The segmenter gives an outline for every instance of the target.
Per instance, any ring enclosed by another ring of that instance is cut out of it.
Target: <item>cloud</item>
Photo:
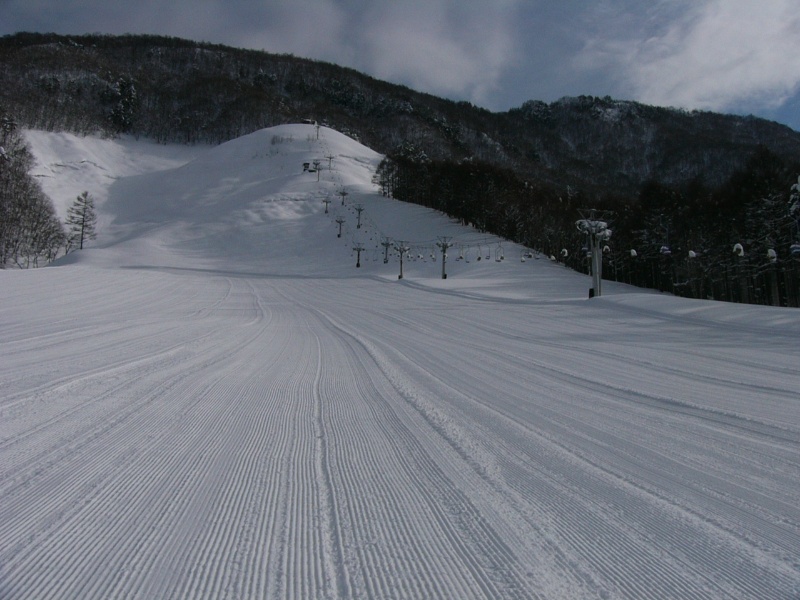
[[[138,3],[125,0],[0,0],[5,10],[0,32],[27,30],[66,33],[154,33],[316,59],[347,66],[370,75],[444,97],[463,99],[500,111],[532,98],[553,100],[567,94],[613,95],[654,104],[779,116],[797,127],[798,121],[789,108],[800,99],[800,15],[795,0],[570,0],[355,0],[142,0]]]
[[[499,88],[502,75],[518,57],[514,50],[515,23],[520,7],[531,6],[524,0],[379,0],[273,0],[261,3],[248,0],[146,0],[136,3],[120,0],[74,0],[65,4],[47,0],[5,0],[11,19],[1,29],[51,31],[62,33],[154,33],[302,56],[348,66],[375,76],[439,95],[467,99],[480,104],[487,102]]]
[[[628,88],[634,97],[646,103],[715,110],[724,110],[743,105],[770,107],[780,106],[800,89],[800,22],[795,0],[706,0],[702,3],[678,4],[680,11],[665,22],[654,17],[656,11],[666,10],[668,4],[662,0],[646,18],[627,28],[619,25],[630,13],[613,21],[607,16],[605,33],[588,39],[576,63],[582,69],[609,68],[619,85]]]
[[[243,3],[231,12],[226,27],[229,31],[230,38],[225,42],[235,46],[261,49],[278,53],[290,53],[304,57],[335,62],[352,57],[346,43],[349,18],[340,3],[332,0],[306,0],[299,2],[288,0],[275,0],[264,3]],[[217,25],[217,37],[224,34]]]
[[[517,0],[503,0],[487,3],[480,0],[430,0],[426,2],[390,1],[366,3],[358,23],[348,31],[352,38],[351,47],[363,69],[377,77],[393,81],[401,81],[414,88],[441,95],[464,98],[483,104],[497,87],[501,74],[513,60],[513,24]]]
[[[382,79],[400,83],[434,94],[467,99],[479,104],[485,103],[499,86],[500,77],[514,59],[514,22],[519,0],[496,0],[489,4],[482,0],[359,0],[275,0],[261,4],[227,3],[227,17],[219,14],[218,0],[204,0],[205,10],[192,11],[192,16],[181,23],[163,0],[149,0],[156,4],[164,4],[160,14],[170,21],[169,30],[183,28],[181,35],[240,46],[294,54],[348,66]]]

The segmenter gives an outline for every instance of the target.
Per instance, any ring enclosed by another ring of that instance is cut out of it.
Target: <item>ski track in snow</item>
[[[316,143],[308,126],[276,128],[285,141],[270,144],[271,131],[214,150],[205,158],[156,177],[187,200],[202,196],[204,215],[213,215],[213,192],[228,202],[217,218],[167,230],[137,221],[121,203],[127,197],[144,198],[151,179],[117,181],[108,193],[108,221],[117,209],[118,238],[65,266],[29,272],[0,272],[0,592],[0,598],[264,598],[775,599],[800,598],[800,375],[796,326],[775,326],[770,318],[796,319],[797,312],[729,306],[689,314],[683,301],[611,294],[588,302],[574,295],[586,281],[546,261],[533,265],[452,265],[456,275],[444,283],[413,262],[406,281],[396,281],[396,262],[372,261],[356,272],[349,255],[354,241],[370,235],[348,226],[346,240],[338,239],[331,221],[345,209],[324,215],[321,200],[343,186],[368,208],[370,227],[409,228],[409,239],[426,239],[435,221],[417,206],[404,208],[368,191],[375,155],[327,129]],[[296,169],[302,157],[337,156],[318,185]],[[227,161],[262,161],[277,160],[274,170],[233,171]],[[256,191],[245,202],[224,193],[230,185]],[[499,285],[485,285],[479,274],[494,270]],[[211,168],[221,161],[219,180],[203,180]],[[308,240],[319,246],[312,261]],[[264,177],[273,187],[257,189]]]

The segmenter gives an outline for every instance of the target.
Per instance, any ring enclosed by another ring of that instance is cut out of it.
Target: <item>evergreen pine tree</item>
[[[85,191],[77,197],[73,204],[68,210],[67,223],[69,230],[67,245],[67,252],[76,246],[80,249],[83,249],[84,241],[88,239],[93,239],[96,237],[95,228],[97,218],[94,207],[94,199],[89,195],[88,191]]]

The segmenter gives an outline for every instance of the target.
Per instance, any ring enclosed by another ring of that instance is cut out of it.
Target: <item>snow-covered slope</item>
[[[590,281],[546,260],[524,259],[524,248],[458,225],[438,212],[381,197],[373,180],[381,156],[335,130],[307,125],[285,125],[254,133],[213,148],[182,148],[170,156],[163,146],[131,139],[115,141],[29,131],[28,138],[40,160],[36,172],[53,198],[72,198],[85,188],[97,198],[101,217],[98,237],[91,252],[75,254],[62,261],[112,266],[150,265],[231,268],[256,273],[348,277],[365,274],[397,279],[400,271],[394,245],[403,241],[410,249],[403,266],[405,278],[420,283],[453,289],[471,288],[483,294],[526,297],[557,289],[557,297],[586,298]],[[449,281],[441,281],[441,238],[455,245],[449,249],[446,270]],[[392,240],[390,263],[384,263],[386,238]],[[363,246],[360,271],[353,271],[358,258],[353,249]],[[319,172],[304,171],[304,164],[318,160]],[[631,289],[608,283],[618,293]],[[342,237],[336,221],[342,219]],[[359,228],[358,206],[362,208]]]
[[[800,380],[797,311],[683,300],[605,282],[603,298],[586,299],[590,280],[543,258],[522,260],[524,249],[462,227],[440,214],[381,197],[371,179],[380,156],[333,130],[296,124],[261,131],[215,148],[172,148],[134,140],[105,140],[29,132],[45,190],[71,198],[86,189],[98,199],[101,227],[97,241],[46,269],[0,273],[0,598],[775,598],[800,597]],[[382,241],[387,237],[408,243],[402,281],[396,252],[384,263]],[[440,240],[449,240],[446,280],[441,278]],[[358,269],[354,247],[364,247]],[[321,171],[303,171],[318,159]]]

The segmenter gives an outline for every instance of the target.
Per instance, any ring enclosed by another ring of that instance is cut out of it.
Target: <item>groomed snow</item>
[[[84,189],[98,199],[99,239],[48,268],[0,274],[0,598],[256,598],[789,599],[800,597],[800,314],[795,310],[683,300],[604,281],[603,297],[587,299],[590,280],[544,258],[525,258],[523,248],[460,226],[439,213],[382,197],[372,179],[381,156],[331,129],[296,124],[260,131],[214,148],[162,146],[134,139],[106,140],[28,131],[41,182],[62,210]],[[410,246],[401,280],[396,252],[383,262],[386,236]],[[447,279],[441,279],[440,235],[448,237]],[[302,164],[317,159],[321,171],[305,172]]]

